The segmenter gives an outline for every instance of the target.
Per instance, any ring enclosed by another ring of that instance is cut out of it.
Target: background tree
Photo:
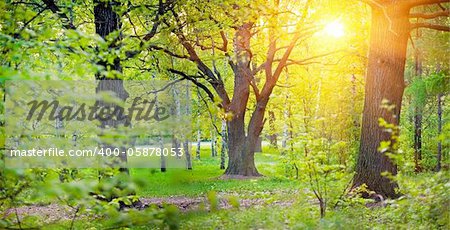
[[[333,51],[298,60],[291,60],[290,56],[296,46],[309,38],[320,29],[317,25],[308,26],[310,0],[302,3],[286,2],[260,2],[256,1],[251,3],[227,3],[222,2],[202,8],[192,5],[188,2],[176,6],[171,13],[173,18],[165,22],[170,29],[170,33],[177,38],[181,47],[179,52],[187,53],[183,56],[172,51],[165,53],[179,59],[189,61],[195,65],[196,70],[186,71],[175,67],[169,71],[191,81],[205,91],[214,103],[218,103],[227,117],[229,161],[225,174],[230,175],[255,176],[260,175],[255,166],[254,161],[255,147],[264,125],[265,111],[271,95],[284,68],[289,65],[306,65],[318,58],[334,53]],[[233,53],[229,49],[229,34],[233,34]],[[233,84],[230,90],[226,83],[228,76],[232,76]],[[218,67],[223,62],[228,63],[228,68],[221,71]],[[188,18],[198,18],[201,24],[192,23]],[[221,61],[213,59],[220,51]],[[290,20],[297,25],[289,25]],[[247,115],[247,110],[253,111]],[[294,8],[301,9],[293,12]],[[214,60],[209,62],[208,57]],[[208,24],[208,30],[204,29]]]

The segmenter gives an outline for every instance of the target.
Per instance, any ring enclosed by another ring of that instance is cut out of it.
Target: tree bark
[[[191,135],[185,133],[184,135],[183,133],[183,146],[186,158],[186,166],[188,170],[192,170],[192,158],[190,148],[190,139]],[[186,81],[185,84],[185,97],[187,100],[186,106],[184,111],[184,115],[187,117],[190,117],[191,113],[190,102],[191,95],[190,94],[190,82]]]
[[[225,163],[226,155],[228,147],[227,138],[227,125],[225,120],[222,120],[221,131],[221,139],[222,141],[220,159],[220,169],[225,169]]]
[[[118,3],[114,1],[108,2],[103,2],[98,0],[94,0],[94,20],[96,33],[104,39],[113,32],[120,31],[122,25],[120,17],[112,8],[113,5]],[[129,95],[125,88],[121,79],[113,78],[115,79],[107,79],[104,75],[97,74],[96,76],[97,80],[100,80],[96,89],[96,92],[112,91],[120,100],[125,101]],[[112,64],[109,63],[105,60],[99,61],[99,65],[103,66],[107,70],[114,70],[112,71],[122,72],[122,69],[119,58],[115,58]],[[112,127],[117,127],[123,124],[129,124],[129,120],[120,120],[111,118],[105,121],[103,119],[100,124],[101,128]],[[121,146],[120,149],[120,156],[121,164],[126,164],[127,160],[127,156],[125,153],[125,147]],[[118,105],[99,101],[102,106],[107,106],[113,109],[122,108]],[[128,173],[128,168],[123,167],[121,166],[120,171]],[[111,49],[115,49],[117,45],[113,42],[110,46]],[[113,148],[116,146],[105,145],[104,148]]]
[[[225,174],[230,175],[255,176],[261,176],[255,166],[254,157],[255,149],[258,139],[263,127],[264,122],[263,122],[265,110],[269,97],[262,97],[258,102],[249,122],[247,136],[245,133],[245,125],[244,121],[245,107],[243,107],[242,116],[239,116],[228,122],[229,158],[229,163],[227,168]]]
[[[228,166],[225,172],[226,175],[253,176],[261,176],[256,168],[254,160],[255,147],[257,139],[262,129],[262,121],[264,117],[265,108],[269,97],[258,100],[250,121],[246,134],[245,129],[245,117],[250,91],[250,86],[249,79],[253,78],[252,72],[250,68],[250,64],[252,56],[250,49],[251,29],[254,24],[248,23],[244,23],[236,32],[234,40],[234,46],[237,62],[234,71],[234,88],[232,100],[229,110],[233,113],[233,117],[228,123],[229,161]]]
[[[254,150],[256,142],[253,141],[257,138],[254,137],[250,139],[248,135],[247,137],[244,132],[244,123],[243,119],[234,119],[228,122],[228,126],[229,154],[229,162],[225,172],[226,175],[255,176],[260,176],[260,175],[256,168],[254,160]]]
[[[191,155],[190,151],[189,142],[190,141],[186,140],[183,142],[183,146],[186,158],[186,167],[188,170],[192,170],[192,162]]]
[[[391,135],[379,126],[379,117],[390,123],[395,125],[399,125],[399,120],[402,98],[405,86],[404,81],[404,71],[406,56],[407,42],[409,35],[409,30],[410,26],[408,17],[409,13],[409,7],[398,4],[392,3],[386,5],[383,9],[376,7],[372,7],[372,21],[368,67],[366,75],[365,98],[362,125],[361,139],[358,159],[353,184],[353,188],[366,184],[369,190],[373,191],[385,197],[389,197],[393,198],[398,196],[396,189],[398,187],[397,183],[380,174],[387,172],[393,175],[397,175],[397,166],[385,154],[378,151],[381,141],[391,141]],[[396,107],[391,111],[381,108],[382,100],[387,100]]]

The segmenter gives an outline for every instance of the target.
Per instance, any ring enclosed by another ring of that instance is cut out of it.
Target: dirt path
[[[55,204],[43,205],[32,205],[13,208],[9,209],[2,213],[0,213],[0,219],[15,217],[16,212],[21,221],[25,216],[36,216],[41,217],[44,222],[49,223],[60,221],[69,220],[73,217],[75,211],[73,208],[60,204],[53,203]],[[153,206],[162,207],[166,204],[177,206],[180,211],[185,212],[197,210],[203,210],[208,211],[211,207],[210,203],[206,197],[195,197],[174,196],[170,197],[150,198],[140,198],[143,208]],[[237,198],[239,204],[239,208],[261,207],[274,206],[280,206],[284,207],[291,206],[294,202],[294,200],[275,200],[275,201],[265,198],[245,198],[241,199]],[[221,193],[217,195],[217,205],[218,209],[229,209],[233,208],[232,201],[228,198],[232,195]]]
[[[165,204],[169,204],[173,205],[177,207],[182,211],[200,210],[201,209],[210,210],[210,205],[207,198],[203,197],[191,198],[177,196],[179,197],[157,198],[142,198],[141,200],[144,205],[156,205],[161,207]],[[257,198],[248,198],[246,199],[238,199],[239,208],[262,207],[274,205],[279,206],[291,206],[294,202],[293,200],[277,201],[269,201],[269,199]],[[233,208],[232,201],[225,197],[219,197],[217,202],[219,209],[228,209]]]

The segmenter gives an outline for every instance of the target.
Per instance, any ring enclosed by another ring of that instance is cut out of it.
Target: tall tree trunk
[[[165,154],[161,154],[160,159],[160,171],[164,173],[165,172],[167,171],[166,156],[163,155]],[[156,145],[160,147],[159,148],[163,149],[165,148],[163,136],[163,133],[160,132],[158,136]],[[155,97],[155,110],[158,110],[159,105],[158,100],[157,94]],[[148,143],[149,145],[151,142],[151,138],[149,138]],[[178,149],[175,150],[178,151]]]
[[[220,169],[225,169],[225,160],[228,147],[227,138],[227,125],[225,120],[222,120],[221,131],[221,137],[222,141],[220,159]]]
[[[201,114],[200,110],[201,98],[200,92],[197,86],[197,118],[198,116],[197,123],[197,142],[196,155],[196,159],[199,160],[200,160],[201,156],[200,152],[201,148],[201,137],[202,139],[201,130],[201,125],[200,120]]]
[[[263,128],[264,122],[263,123],[265,110],[269,97],[262,97],[258,102],[249,122],[247,135],[245,135],[245,129],[244,116],[239,116],[228,122],[229,158],[229,164],[224,174],[231,175],[254,176],[260,176],[260,175],[256,168],[254,160],[255,149],[261,132]],[[241,114],[245,114],[245,106],[244,110]]]
[[[214,128],[215,127],[211,127],[211,155],[212,157],[216,157],[217,156],[216,143],[216,132]]]
[[[186,167],[188,170],[192,170],[192,162],[190,150],[189,141],[187,140],[186,139],[183,143],[184,152],[186,157]]]
[[[190,148],[190,140],[191,136],[189,131],[189,135],[186,131],[183,135],[183,146],[185,154],[186,160],[186,166],[188,170],[192,170],[192,160]],[[187,81],[185,83],[185,97],[187,101],[187,103],[185,103],[185,107],[184,114],[186,117],[190,117],[191,109],[190,107],[191,103],[190,87],[190,83],[191,82]]]
[[[172,135],[171,145],[172,149],[173,147],[177,153],[177,154],[176,158],[178,159],[182,158],[180,156],[180,152],[179,149],[181,146],[180,142],[176,136],[174,135]]]
[[[172,115],[178,118],[180,118],[182,114],[181,107],[181,102],[180,100],[181,92],[180,92],[178,87],[174,87],[172,90],[172,91],[174,98],[175,102],[174,100],[175,105],[171,110]],[[181,137],[174,134],[173,136],[172,134],[172,148],[175,148],[175,150],[177,153],[176,157],[177,159],[181,159],[181,153],[179,149],[182,147],[182,135]]]
[[[414,117],[414,156],[415,168],[415,172],[421,172],[422,170],[421,164],[422,156],[422,104],[417,102],[421,101],[421,99],[419,98],[420,99],[416,100],[414,111],[415,112]],[[420,52],[416,47],[415,54],[415,77],[419,79],[420,79],[422,74],[422,62]]]
[[[160,164],[160,170],[161,172],[165,172],[167,171],[166,162],[166,156],[163,155],[165,154],[161,154],[160,161],[161,159]],[[161,134],[158,139],[159,145],[161,149],[164,149],[164,142],[162,136],[162,134]]]
[[[254,151],[256,143],[257,136],[250,137],[245,135],[244,130],[244,118],[240,119],[234,119],[228,122],[228,151],[229,161],[225,173],[227,175],[254,176],[260,176],[256,168],[254,160]]]
[[[437,98],[438,102],[437,108],[438,120],[438,135],[441,135],[442,129],[442,100],[443,94],[438,94]],[[437,152],[437,159],[436,170],[438,173],[441,169],[442,148],[442,143],[439,139],[438,141]]]
[[[385,197],[397,197],[396,188],[398,187],[397,183],[380,174],[387,172],[393,175],[397,175],[397,166],[385,154],[378,151],[381,141],[391,141],[391,135],[379,126],[379,119],[381,118],[390,123],[395,125],[399,125],[399,120],[402,98],[404,90],[404,72],[407,44],[410,26],[408,17],[409,13],[409,8],[394,3],[386,6],[382,9],[377,7],[372,7],[372,20],[369,55],[368,67],[366,75],[365,96],[360,147],[357,165],[353,183],[353,187],[360,186],[365,183],[369,189]],[[381,108],[382,100],[387,100],[396,107],[391,111]]]
[[[269,117],[269,126],[270,130],[269,139],[270,145],[275,148],[277,148],[278,147],[277,142],[277,136],[275,126],[275,122],[276,118],[275,117],[275,113],[271,110],[272,111],[268,111]]]
[[[197,134],[197,142],[196,155],[196,159],[199,160],[200,160],[201,156],[200,157],[201,143],[201,131],[200,127],[198,127]]]
[[[113,5],[118,3],[113,1],[107,2],[96,0],[94,2],[94,20],[96,33],[104,39],[113,32],[120,31],[122,25],[121,22],[120,17],[112,8]],[[97,74],[96,79],[100,80],[96,89],[96,92],[108,91],[112,91],[120,100],[125,101],[129,95],[125,89],[122,80],[116,78],[112,79],[108,79],[104,76]],[[99,64],[105,67],[106,70],[113,70],[118,72],[122,72],[122,69],[119,58],[115,58],[111,65],[107,60],[101,60]],[[110,127],[117,127],[130,121],[118,120],[111,119],[104,121],[103,119],[100,124],[101,128]],[[127,160],[126,150],[124,146],[120,146],[120,159],[122,164],[126,164]],[[115,104],[107,103],[100,101],[99,103],[103,106],[113,107],[111,109],[116,109],[121,106]],[[121,166],[120,171],[128,173],[128,169]],[[115,49],[117,45],[113,42],[110,46],[111,49]],[[116,146],[104,145],[103,148],[113,148]]]
[[[250,23],[244,23],[237,31],[234,39],[234,43],[237,62],[234,71],[234,88],[232,100],[229,110],[233,113],[233,117],[228,123],[228,150],[229,160],[228,165],[225,171],[225,175],[254,176],[260,176],[255,166],[254,157],[256,142],[262,129],[262,120],[264,116],[265,107],[268,101],[268,97],[264,99],[266,103],[262,103],[261,98],[257,103],[256,107],[252,115],[246,134],[245,129],[245,117],[250,91],[250,87],[248,79],[252,78],[250,67],[251,56],[250,47],[251,29],[253,25]]]

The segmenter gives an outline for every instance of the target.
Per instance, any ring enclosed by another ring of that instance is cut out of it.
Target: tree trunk
[[[228,138],[229,142],[228,149],[229,160],[228,165],[225,172],[226,175],[255,176],[260,176],[260,175],[256,168],[254,160],[254,150],[256,142],[254,141],[257,137],[250,138],[244,134],[244,118],[241,119],[234,119],[228,122]]]
[[[201,143],[201,131],[200,126],[197,131],[197,142],[196,155],[196,159],[199,160],[200,160],[201,156],[200,157]]]
[[[390,123],[395,125],[399,125],[399,119],[404,88],[404,70],[405,64],[407,43],[410,25],[408,17],[409,13],[409,8],[400,6],[396,4],[391,4],[382,9],[373,6],[372,13],[372,21],[368,67],[366,75],[365,96],[360,147],[358,160],[356,168],[356,172],[353,183],[353,188],[366,184],[369,190],[373,191],[385,197],[397,197],[396,189],[399,185],[381,174],[387,172],[393,175],[397,175],[397,166],[385,154],[378,151],[381,141],[391,141],[391,135],[379,126],[379,119],[381,118]],[[381,108],[382,100],[387,100],[396,107],[391,111]]]
[[[423,105],[418,102],[422,100],[421,99],[417,99],[415,104],[414,113],[415,111],[414,118],[414,152],[415,172],[421,172],[422,170],[421,164],[422,156],[422,107]],[[421,56],[419,50],[418,51],[416,47],[415,54],[415,77],[419,79],[420,79],[422,74],[422,63]],[[418,36],[419,38],[419,33]]]
[[[438,135],[441,135],[442,129],[442,99],[443,95],[439,93],[437,97],[438,101],[437,111],[438,115]],[[442,143],[440,139],[438,140],[437,153],[437,159],[436,170],[438,173],[441,169],[442,148]]]
[[[212,126],[211,131],[211,155],[212,157],[216,157],[217,156],[216,143],[216,135],[215,131],[216,132],[214,128]]]
[[[325,217],[326,213],[326,203],[322,200],[324,199],[319,199],[320,215],[320,217],[321,219]]]
[[[414,152],[415,152],[414,156],[415,168],[415,172],[421,172],[422,170],[421,164],[422,156],[422,115],[421,108],[417,107],[415,108],[414,125],[415,129],[414,134]]]
[[[201,101],[201,97],[199,89],[197,87],[197,118],[198,116],[197,123],[197,142],[196,155],[196,159],[199,160],[200,160],[201,156],[200,152],[201,148],[201,141],[202,136],[200,119],[201,115],[200,108]]]
[[[235,35],[235,50],[237,61],[234,72],[234,88],[232,102],[230,106],[230,110],[233,114],[233,118],[228,123],[228,149],[229,161],[225,173],[226,175],[253,176],[260,176],[256,168],[254,160],[254,153],[256,142],[262,128],[262,121],[264,114],[266,104],[262,104],[259,100],[252,115],[246,134],[245,129],[245,117],[250,91],[249,79],[251,78],[251,71],[249,68],[251,59],[250,44],[251,32],[252,24],[246,23],[239,28]],[[256,119],[255,115],[259,117]]]
[[[120,16],[112,9],[112,5],[117,4],[117,2],[104,2],[95,0],[94,12],[95,32],[104,39],[111,33],[116,31],[120,31],[122,25],[121,23]],[[129,97],[128,93],[125,89],[122,80],[117,78],[111,79],[106,79],[104,75],[97,74],[96,79],[100,80],[96,89],[96,92],[108,91],[112,91],[120,100],[124,101]],[[119,58],[115,58],[112,64],[108,63],[107,60],[103,60],[99,61],[99,65],[102,65],[107,70],[113,70],[118,72],[122,72],[122,69]],[[126,124],[129,120],[126,121],[122,120],[115,120],[112,118],[106,121],[102,120],[100,124],[101,128],[112,127],[117,127],[120,125]],[[126,164],[127,160],[126,150],[124,146],[120,146],[120,159],[122,164]],[[116,109],[121,106],[115,104],[98,101],[103,106],[107,106]],[[121,167],[120,171],[128,173],[128,168]],[[116,43],[112,43],[109,48],[116,49]],[[104,145],[103,148],[114,148],[116,146]]]
[[[180,97],[183,96],[179,90],[179,88],[178,87],[174,87],[172,90],[172,91],[175,101],[174,100],[175,105],[172,109],[172,115],[178,118],[181,118],[182,113]],[[181,136],[173,135],[172,138],[172,148],[175,148],[175,150],[177,153],[176,157],[177,159],[181,159],[181,153],[180,149],[182,146],[183,137]]]
[[[191,135],[187,133],[184,133],[183,136],[183,146],[185,154],[186,160],[186,166],[188,170],[192,170],[192,160],[190,148],[190,141]],[[190,102],[191,95],[190,94],[190,83],[191,82],[187,81],[185,83],[185,99],[186,97],[188,103],[186,103],[185,107],[184,114],[186,117],[190,117],[191,113]]]
[[[222,141],[220,159],[220,169],[225,169],[225,160],[228,147],[227,140],[227,125],[225,120],[222,120],[221,133],[221,137]]]
[[[186,167],[188,170],[192,170],[192,163],[190,149],[189,145],[189,141],[187,140],[186,139],[183,143],[184,152],[186,157]]]
[[[174,148],[177,153],[177,154],[176,158],[179,159],[181,158],[180,154],[180,150],[179,149],[181,146],[180,142],[175,136],[174,134],[172,137],[172,140],[171,147]]]
[[[256,168],[254,160],[255,149],[258,139],[263,127],[263,123],[265,108],[270,97],[266,97],[260,99],[257,103],[256,108],[252,114],[248,128],[247,136],[245,133],[245,124],[244,119],[245,111],[245,107],[240,111],[239,116],[235,116],[232,120],[228,122],[229,159],[229,162],[225,174],[230,175],[253,176],[261,176]]]
[[[166,162],[166,156],[163,155],[165,154],[161,154],[161,155],[160,159],[161,157],[160,171],[164,173],[165,172],[167,171]],[[162,133],[158,139],[159,141],[159,143],[158,143],[161,149],[164,149],[164,142],[162,137]]]
[[[268,111],[269,117],[269,125],[270,129],[269,140],[271,146],[275,148],[277,148],[278,147],[277,142],[277,136],[275,126],[275,122],[276,118],[275,117],[275,113],[272,111]]]

